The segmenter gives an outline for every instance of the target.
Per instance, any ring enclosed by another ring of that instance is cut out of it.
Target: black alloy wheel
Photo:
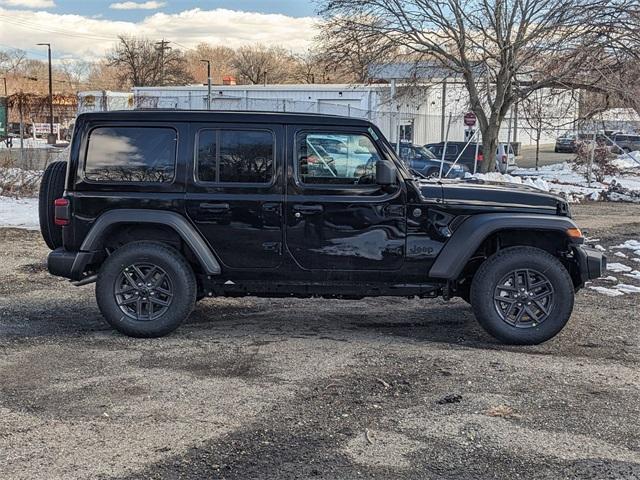
[[[530,328],[538,326],[547,319],[554,306],[554,289],[552,283],[544,274],[532,269],[519,269],[508,273],[497,284],[494,290],[494,306],[501,319],[509,325],[519,328]]]
[[[165,314],[173,301],[174,293],[173,286],[170,278],[162,268],[149,262],[126,266],[117,278],[114,287],[114,293],[115,299],[122,312],[130,318],[139,321],[152,321]]]

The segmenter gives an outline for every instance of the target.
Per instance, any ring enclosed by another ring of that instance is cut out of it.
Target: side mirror
[[[397,180],[397,170],[395,165],[391,161],[385,160],[378,160],[376,163],[376,182],[378,185],[385,186],[394,185]]]

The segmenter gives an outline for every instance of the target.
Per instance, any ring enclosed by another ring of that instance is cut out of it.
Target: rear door
[[[405,253],[406,233],[405,193],[402,182],[386,189],[375,184],[376,161],[383,158],[374,132],[365,128],[339,127],[289,126],[287,134],[288,147],[293,164],[288,170],[285,212],[287,248],[297,264],[306,270],[330,270],[338,275],[340,271],[345,272],[364,271],[396,270],[402,267]]]
[[[193,171],[188,183],[186,202],[188,215],[206,239],[224,266],[229,269],[277,268],[282,261],[283,231],[282,227],[283,189],[283,127],[278,125],[250,124],[228,124],[204,123],[191,125],[191,135],[194,140]]]

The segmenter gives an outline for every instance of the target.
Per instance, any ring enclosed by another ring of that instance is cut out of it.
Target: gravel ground
[[[640,478],[640,294],[611,298],[586,289],[578,294],[574,316],[565,330],[556,339],[536,347],[505,347],[497,344],[479,328],[464,301],[424,301],[390,298],[355,301],[244,299],[212,299],[200,303],[188,323],[168,338],[136,341],[113,332],[101,319],[90,286],[76,288],[46,274],[43,262],[47,251],[37,232],[0,228],[0,475],[1,479],[66,478],[80,479],[197,478],[245,479],[324,478],[444,479],[451,478],[588,478],[599,479]],[[578,221],[606,247],[640,237],[640,206],[600,204],[574,207]]]

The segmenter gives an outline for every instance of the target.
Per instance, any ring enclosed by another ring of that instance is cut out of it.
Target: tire
[[[63,246],[62,237],[62,227],[55,225],[55,212],[54,201],[63,196],[65,185],[67,162],[63,161],[56,161],[48,165],[43,174],[39,194],[39,220],[41,233],[46,244],[52,250]]]
[[[554,153],[560,153],[560,151],[556,146],[554,149]]]
[[[572,280],[568,272],[559,260],[545,251],[532,247],[510,247],[495,254],[482,263],[475,275],[471,287],[471,304],[478,322],[492,336],[506,344],[534,345],[549,340],[561,331],[568,321],[572,313],[574,301],[574,289]]]
[[[195,305],[197,288],[196,278],[190,265],[180,253],[171,247],[160,243],[142,241],[130,243],[118,249],[108,257],[101,267],[96,285],[96,299],[101,312],[111,326],[122,333],[132,337],[150,338],[163,336],[175,330],[189,316]],[[141,274],[148,275],[147,282],[138,290],[133,285],[140,286]],[[151,302],[162,302],[169,305],[161,305]],[[152,266],[156,268],[155,273],[151,273]],[[171,292],[171,297],[162,292]],[[119,302],[128,302],[121,307]],[[138,305],[143,305],[142,309],[138,311]]]
[[[428,178],[437,178],[439,175],[439,169],[436,169],[432,168],[427,171],[425,175]],[[447,173],[445,172],[443,171],[443,173]]]

